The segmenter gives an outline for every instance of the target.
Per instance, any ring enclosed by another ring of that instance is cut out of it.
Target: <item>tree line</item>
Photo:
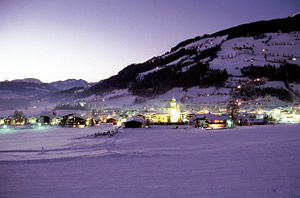
[[[241,69],[242,74],[251,78],[255,78],[266,77],[270,79],[270,80],[274,80],[290,82],[296,82],[300,80],[300,66],[298,65],[288,63],[284,63],[279,67],[277,69],[277,67],[269,65],[265,65],[264,67],[258,66],[251,66],[245,67]]]

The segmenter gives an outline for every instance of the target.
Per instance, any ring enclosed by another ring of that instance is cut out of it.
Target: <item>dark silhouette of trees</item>
[[[294,64],[284,63],[278,69],[274,66],[266,65],[264,67],[258,66],[251,66],[242,68],[241,71],[244,76],[248,76],[251,78],[267,77],[271,80],[275,80],[291,82],[295,82],[300,80],[300,66]]]

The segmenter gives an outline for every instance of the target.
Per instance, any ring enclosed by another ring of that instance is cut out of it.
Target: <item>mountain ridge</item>
[[[183,87],[188,88],[194,86],[204,87],[211,86],[223,87],[229,75],[242,76],[241,68],[252,65],[263,66],[272,62],[275,58],[270,60],[266,57],[275,57],[276,55],[267,52],[263,52],[265,45],[269,48],[276,48],[273,46],[268,46],[269,42],[273,45],[282,45],[277,39],[283,39],[276,36],[277,34],[283,37],[288,33],[300,31],[300,14],[296,16],[266,21],[259,21],[241,25],[219,31],[210,35],[205,35],[186,40],[179,43],[168,52],[160,56],[154,57],[142,63],[132,64],[122,69],[118,74],[106,79],[73,97],[78,98],[83,98],[93,94],[102,95],[116,89],[128,89],[133,95],[142,96],[152,96],[163,93],[175,87]],[[233,59],[237,56],[243,56],[247,58],[238,66],[229,70],[229,66],[219,64],[218,61],[222,63],[220,56],[222,56],[222,60],[227,60],[227,56],[221,54],[222,51],[229,50],[234,50],[228,59]],[[299,64],[289,60],[295,54],[283,54],[279,55],[283,62],[277,61],[276,65],[278,68],[281,64],[288,63]],[[246,42],[240,46],[238,41],[227,49],[223,49],[225,45],[239,38],[241,40],[249,38],[249,42]],[[139,74],[147,73],[143,78],[139,78]],[[266,60],[258,60],[258,56],[263,58]],[[294,37],[300,37],[297,33]],[[189,75],[183,74],[189,71]],[[168,83],[173,80],[175,83]],[[294,43],[298,43],[297,38]],[[169,75],[174,77],[168,78]]]
[[[256,96],[273,95],[287,101],[292,101],[297,95],[298,84],[294,84],[300,81],[300,49],[300,15],[266,21],[260,21],[244,24],[219,31],[210,35],[206,34],[180,42],[163,55],[152,57],[144,62],[129,65],[121,70],[117,74],[93,84],[80,79],[75,81],[76,87],[69,86],[75,79],[69,79],[65,81],[58,81],[47,84],[56,91],[49,91],[40,95],[39,99],[47,100],[53,103],[77,101],[90,101],[97,106],[114,104],[127,105],[135,103],[143,103],[154,98],[179,94],[181,103],[194,97],[193,102],[202,101],[204,95],[213,95],[220,98],[216,101],[224,101],[232,97],[247,99],[255,99]],[[233,91],[242,82],[246,82],[257,77],[262,78],[267,77],[278,83],[270,83],[266,80],[260,87],[243,88]],[[275,78],[265,74],[269,71],[275,73]],[[292,87],[296,88],[293,90],[287,90]],[[58,89],[64,85],[64,89]]]

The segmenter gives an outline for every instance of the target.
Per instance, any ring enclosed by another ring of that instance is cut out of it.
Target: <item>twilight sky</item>
[[[166,0],[0,0],[0,81],[24,78],[37,78],[45,82],[64,80],[71,78],[84,79],[90,82],[95,82],[109,77],[116,74],[129,64],[143,62],[153,57],[164,53],[181,41],[206,33],[210,34],[220,30],[241,24],[262,20],[287,17],[300,11],[300,0]]]

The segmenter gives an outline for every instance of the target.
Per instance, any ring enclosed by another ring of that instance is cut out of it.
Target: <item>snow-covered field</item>
[[[130,129],[121,129],[117,135],[110,137],[86,137],[97,132],[111,130],[116,130],[107,124],[103,126],[80,129],[66,128],[45,128],[14,130],[0,130],[0,197],[162,197],[300,197],[300,136],[299,125],[256,126],[212,131],[180,126],[178,130],[173,126],[154,126],[150,128]]]

